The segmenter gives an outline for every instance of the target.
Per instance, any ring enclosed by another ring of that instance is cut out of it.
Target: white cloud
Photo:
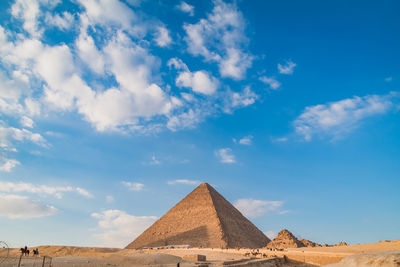
[[[153,37],[159,46],[166,46],[172,42],[172,35],[157,18],[151,18],[141,12],[137,12],[128,5],[138,6],[140,1],[132,0],[129,4],[116,0],[78,0],[74,2],[82,7],[73,12],[62,10],[63,6],[53,9],[61,0],[16,0],[10,11],[18,28],[0,27],[0,60],[5,70],[0,72],[0,86],[4,89],[0,93],[0,111],[16,117],[17,122],[23,115],[36,121],[36,116],[54,113],[76,112],[99,132],[110,131],[147,133],[167,128],[173,131],[180,129],[193,127],[207,116],[218,112],[225,107],[218,105],[223,94],[217,94],[221,84],[219,80],[208,71],[201,69],[192,72],[188,69],[179,69],[176,81],[177,87],[190,88],[193,92],[178,93],[162,80],[164,76],[160,71],[161,60],[151,53],[157,52],[149,45]],[[195,24],[185,24],[185,39],[192,54],[201,55],[206,61],[218,64],[221,76],[243,79],[254,58],[247,51],[247,39],[245,35],[245,20],[235,4],[230,4],[215,0],[212,12],[204,19]],[[250,89],[232,94],[230,107],[243,107],[253,104],[257,97]],[[61,40],[57,43],[48,42],[47,30],[54,26],[61,31],[72,29],[68,34],[68,40]],[[181,1],[179,8],[190,15],[194,9]],[[202,95],[211,96],[205,99]]]
[[[168,29],[164,27],[158,27],[157,30],[155,41],[158,46],[162,47],[166,47],[170,44],[172,43],[172,38],[170,37]]]
[[[230,163],[228,164],[234,163],[236,162],[235,157],[232,152],[232,149],[230,148],[223,148],[216,151],[215,150],[215,155],[219,158],[220,162],[225,163]]]
[[[47,144],[46,140],[39,134],[38,133],[34,133],[26,129],[20,129],[12,127],[7,127],[0,119],[0,144],[2,144],[2,146],[8,146],[11,144],[11,140],[13,140],[21,142],[25,141],[29,141],[38,145],[42,146],[46,146]]]
[[[310,141],[314,135],[325,136],[330,136],[336,139],[358,127],[361,122],[366,119],[374,116],[384,114],[390,111],[393,106],[394,99],[398,97],[398,93],[392,93],[385,95],[369,95],[362,97],[355,96],[355,97],[329,103],[306,107],[293,123],[297,134],[301,135],[306,141]]]
[[[79,36],[75,41],[75,44],[78,50],[78,54],[82,61],[86,63],[89,68],[93,71],[98,74],[104,74],[105,63],[106,59],[102,52],[98,50],[92,37],[85,32],[87,31],[82,31]]]
[[[128,182],[124,181],[121,183],[129,189],[129,190],[134,191],[142,191],[144,187],[144,184],[133,182]]]
[[[194,72],[191,72],[185,63],[181,60],[177,58],[172,58],[167,63],[170,68],[173,67],[179,70],[181,70],[178,75],[176,79],[176,86],[181,87],[191,88],[194,92],[207,95],[210,95],[215,93],[219,86],[219,81],[214,77],[206,71],[202,70]]]
[[[251,90],[249,86],[247,86],[243,89],[242,93],[236,92],[232,93],[232,99],[231,106],[234,107],[245,107],[254,104],[257,99],[258,99],[258,95],[257,95]]]
[[[193,92],[209,95],[213,94],[217,89],[219,84],[218,80],[206,71],[201,70],[201,71],[192,72],[186,71],[188,72],[181,72],[176,79],[176,86],[181,87],[192,88]]]
[[[29,199],[28,197],[15,195],[8,195],[0,194],[0,216],[4,216],[13,219],[18,219],[35,218],[52,215],[58,212],[58,211],[54,206],[44,205],[37,201]]]
[[[20,122],[21,126],[29,128],[32,128],[34,124],[33,120],[30,118],[26,116],[22,116],[20,120]]]
[[[197,185],[201,183],[200,181],[196,180],[179,179],[171,181],[166,182],[170,185],[180,184],[189,185]]]
[[[113,203],[114,201],[114,197],[111,195],[107,195],[105,199],[107,203]]]
[[[26,112],[31,116],[35,116],[40,115],[41,110],[41,106],[40,102],[37,101],[31,98],[25,98],[24,103],[26,108]]]
[[[189,109],[187,112],[184,112],[170,117],[167,124],[167,128],[171,130],[172,131],[176,131],[180,129],[187,128],[192,128],[201,121],[203,117],[207,115],[206,111],[198,110]]]
[[[252,143],[253,136],[251,135],[247,135],[249,136],[246,136],[242,138],[239,140],[239,144],[246,145],[251,145]]]
[[[288,138],[286,137],[280,137],[278,138],[272,138],[272,142],[284,142],[288,141]]]
[[[173,105],[177,102],[175,97],[167,95],[157,84],[153,83],[153,70],[157,69],[159,63],[158,59],[150,54],[145,46],[135,42],[127,33],[119,30],[113,32],[109,39],[98,49],[93,38],[87,34],[87,26],[104,25],[128,28],[127,32],[131,33],[136,26],[130,24],[135,21],[136,17],[132,10],[119,1],[94,0],[82,2],[87,11],[80,16],[81,32],[75,43],[78,54],[91,70],[99,74],[106,74],[114,77],[117,83],[117,87],[93,89],[82,78],[82,74],[73,57],[74,47],[63,44],[51,46],[44,45],[38,40],[18,39],[14,44],[1,27],[0,41],[2,45],[0,55],[8,64],[13,64],[15,68],[22,68],[26,71],[30,70],[29,75],[44,82],[43,91],[45,103],[53,109],[65,111],[77,111],[99,131],[131,129],[139,127],[139,122],[142,117],[148,122],[150,118],[160,115],[166,115],[173,109]],[[0,109],[3,104],[0,100]]]
[[[20,162],[14,159],[9,159],[4,157],[0,157],[0,171],[7,172],[11,172],[12,169],[16,167],[16,166],[20,164]]]
[[[94,198],[94,197],[91,193],[84,189],[79,187],[76,187],[75,189],[77,193],[87,198]]]
[[[183,1],[178,5],[176,7],[177,9],[190,15],[191,16],[195,15],[194,14],[194,6],[191,5]]]
[[[48,144],[44,138],[40,134],[32,132],[26,129],[20,129],[12,127],[8,127],[4,122],[0,120],[0,171],[9,172],[18,165],[21,163],[15,159],[10,159],[7,154],[11,152],[15,152],[19,151],[13,146],[15,141],[19,142],[23,142],[28,141],[44,147],[48,147]],[[33,122],[30,118],[23,116],[21,119],[21,124],[24,124],[26,126],[33,126]]]
[[[294,69],[296,66],[297,65],[293,62],[291,61],[287,61],[285,65],[278,64],[278,69],[280,74],[293,74],[294,70]]]
[[[63,12],[62,15],[58,14],[52,15],[49,11],[47,14],[46,12],[45,23],[48,25],[52,25],[62,30],[67,30],[72,27],[75,18],[74,17],[71,13],[67,12]]]
[[[93,198],[93,195],[86,190],[78,187],[64,186],[59,186],[35,185],[30,183],[20,182],[10,182],[0,181],[0,192],[13,193],[22,193],[22,192],[26,193],[42,195],[51,195],[60,199],[64,196],[62,194],[66,192],[74,192],[87,198]]]
[[[392,77],[388,77],[386,78],[385,79],[386,82],[391,82],[392,81]]]
[[[39,4],[39,0],[16,0],[14,4],[12,5],[11,10],[12,15],[16,18],[22,19],[24,21],[23,23],[23,27],[31,36],[36,37],[40,36],[41,35],[41,31],[39,29],[38,22],[37,20],[40,14]]]
[[[272,240],[277,236],[277,233],[273,231],[268,231],[263,233],[265,234],[265,235]]]
[[[19,99],[28,91],[28,87],[26,78],[18,71],[14,71],[11,78],[0,70],[0,112],[11,115],[14,114],[24,114],[24,109],[23,105],[19,103]]]
[[[200,55],[204,57],[206,61],[218,63],[220,72],[222,77],[230,77],[239,81],[244,78],[247,70],[252,64],[253,57],[243,49],[248,41],[245,35],[245,21],[241,13],[237,8],[235,4],[226,3],[220,0],[215,0],[213,9],[206,19],[201,19],[197,24],[185,24],[184,29],[186,32],[185,40],[188,46],[188,51],[195,56]]]
[[[157,220],[157,216],[135,216],[128,214],[124,211],[118,210],[106,210],[99,213],[92,213],[92,217],[98,220],[98,226],[101,233],[95,234],[95,237],[101,240],[103,246],[109,247],[118,247],[122,248],[129,244],[133,240],[138,236],[147,228]]]
[[[104,49],[105,55],[109,61],[110,70],[113,74],[120,87],[118,88],[112,87],[101,92],[93,91],[74,71],[74,65],[71,53],[68,47],[64,45],[47,49],[38,60],[37,70],[49,86],[45,88],[46,101],[61,110],[70,110],[75,107],[84,117],[88,121],[94,125],[98,131],[116,130],[120,127],[137,125],[139,116],[148,118],[157,115],[167,114],[172,109],[175,102],[170,100],[158,85],[149,83],[151,68],[157,59],[147,53],[147,50],[135,44],[123,33],[119,33],[116,37],[112,39]],[[92,68],[100,72],[102,68],[102,62],[95,64]]]
[[[263,215],[269,212],[278,210],[283,204],[283,202],[281,201],[266,201],[262,200],[246,199],[238,199],[234,204],[234,205],[244,216],[249,217],[258,217]]]
[[[269,85],[270,88],[274,90],[278,89],[281,85],[281,83],[274,78],[265,76],[263,76],[259,78],[260,80],[261,81],[266,84]]]
[[[142,27],[142,25],[139,25],[137,15],[127,5],[120,1],[116,0],[79,0],[78,2],[85,8],[86,12],[81,16],[84,16],[83,20],[84,20],[83,26],[95,25],[108,26],[116,26],[121,28],[131,33],[136,33],[137,31],[141,31],[144,29],[138,29],[138,27]]]

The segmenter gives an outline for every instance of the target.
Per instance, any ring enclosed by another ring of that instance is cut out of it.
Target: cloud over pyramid
[[[158,220],[125,248],[132,248],[153,247],[171,245],[190,245],[194,247],[229,248],[239,247],[254,248],[264,247],[270,240],[253,224],[247,219],[231,204],[211,186],[206,183],[202,183]]]

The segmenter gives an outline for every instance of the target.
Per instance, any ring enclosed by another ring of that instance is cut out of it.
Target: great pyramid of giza
[[[232,248],[236,247],[253,248],[258,248],[266,246],[270,239],[263,234],[258,228],[247,219],[231,204],[211,186],[206,183],[202,183],[158,220],[125,248],[157,247],[171,245],[190,245],[194,247],[223,248]]]

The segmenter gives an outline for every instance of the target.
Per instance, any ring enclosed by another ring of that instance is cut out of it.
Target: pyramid
[[[304,239],[300,239],[299,242],[303,244],[306,247],[321,247],[321,245],[312,241]]]
[[[157,247],[171,245],[190,245],[194,247],[223,248],[233,248],[237,247],[254,248],[264,247],[270,240],[253,224],[247,219],[231,204],[212,187],[206,183],[202,183],[133,241],[125,248]]]
[[[274,240],[269,243],[268,242],[267,248],[276,249],[296,248],[305,246],[305,244],[301,243],[291,232],[285,229],[281,230],[283,231],[280,231]]]

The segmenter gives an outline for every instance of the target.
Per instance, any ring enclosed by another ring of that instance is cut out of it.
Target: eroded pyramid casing
[[[190,245],[194,247],[227,248],[239,247],[254,248],[264,247],[270,240],[255,226],[213,188],[208,183],[203,183],[194,190],[145,231],[125,248],[156,247],[170,245]]]

